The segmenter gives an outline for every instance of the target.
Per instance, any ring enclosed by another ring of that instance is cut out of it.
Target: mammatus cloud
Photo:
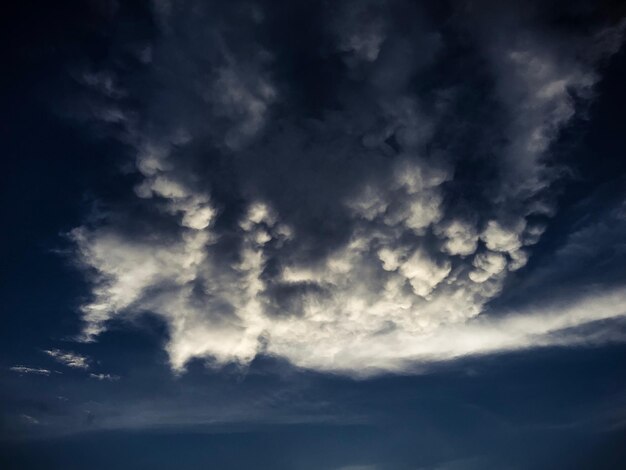
[[[11,369],[9,370],[22,374],[32,374],[49,376],[51,373],[51,371],[46,369],[26,367],[27,366],[14,366],[9,368]]]
[[[89,361],[87,357],[77,354],[72,352],[62,351],[58,349],[52,349],[42,351],[53,358],[58,362],[68,367],[74,368],[85,369],[89,369]]]
[[[294,46],[267,38],[281,27],[263,7],[214,11],[200,3],[173,5],[157,2],[158,35],[133,66],[141,80],[126,84],[113,68],[83,77],[84,86],[106,96],[108,105],[95,118],[116,112],[115,124],[134,153],[137,182],[128,205],[112,207],[103,220],[72,230],[78,261],[93,274],[93,300],[83,305],[83,340],[93,341],[110,320],[150,312],[164,319],[169,329],[168,351],[172,368],[181,371],[192,357],[217,363],[248,363],[259,353],[282,357],[301,367],[358,374],[410,369],[416,363],[539,346],[585,342],[573,329],[591,322],[625,314],[626,298],[620,290],[584,290],[570,303],[558,301],[521,311],[484,314],[486,304],[498,297],[510,273],[524,267],[555,209],[550,187],[560,173],[550,162],[550,146],[576,113],[576,103],[590,99],[598,78],[597,64],[620,48],[623,24],[598,21],[578,33],[561,31],[537,21],[543,6],[490,8],[476,4],[444,25],[429,16],[427,9],[401,2],[358,3],[359,7],[320,11],[320,38]],[[304,78],[292,79],[295,52],[317,62],[320,74],[332,74],[333,82],[323,92]],[[307,104],[312,94],[314,101],[333,103],[319,109]],[[403,27],[405,17],[415,18],[411,28]],[[445,81],[437,78],[443,68],[448,70]]]

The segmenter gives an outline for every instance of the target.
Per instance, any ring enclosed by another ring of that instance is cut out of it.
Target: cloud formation
[[[120,379],[120,377],[116,375],[100,373],[98,374],[91,373],[90,372],[89,377],[100,381],[116,381]]]
[[[68,367],[82,369],[89,369],[89,361],[87,357],[72,352],[62,351],[58,349],[52,349],[50,350],[44,350],[43,352],[53,358],[58,362]]]
[[[46,369],[38,368],[34,368],[23,366],[19,365],[21,366],[16,366],[10,367],[10,370],[21,374],[32,374],[49,376],[51,373],[51,371]]]
[[[599,63],[620,49],[623,24],[600,18],[579,31],[544,23],[551,10],[540,2],[495,7],[486,1],[450,8],[445,21],[426,7],[403,1],[355,2],[307,11],[316,33],[295,30],[272,6],[239,4],[221,9],[196,2],[155,2],[155,38],[121,66],[85,72],[82,85],[99,97],[96,121],[112,124],[133,151],[136,183],[125,204],[111,205],[102,219],[72,230],[77,259],[92,277],[93,299],[82,306],[84,341],[94,341],[111,320],[149,312],[165,320],[170,334],[166,348],[173,369],[181,371],[192,358],[204,358],[215,364],[250,362],[258,353],[283,357],[300,367],[357,374],[410,369],[414,363],[506,350],[582,341],[568,329],[626,313],[626,300],[620,291],[602,290],[580,294],[575,305],[561,302],[513,313],[483,316],[487,304],[498,297],[509,275],[525,266],[555,208],[550,186],[562,173],[550,160],[550,146],[576,113],[577,105],[592,97]],[[50,355],[73,367],[88,367],[86,363],[49,351]]]

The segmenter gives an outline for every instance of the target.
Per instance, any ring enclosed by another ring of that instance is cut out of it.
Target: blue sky
[[[3,29],[7,69],[1,94],[3,118],[2,233],[0,364],[0,462],[7,468],[241,468],[350,470],[529,468],[616,468],[623,466],[626,413],[625,336],[626,135],[623,124],[626,13],[618,2],[412,2],[401,0],[353,2],[155,2],[96,1],[55,6],[35,2],[8,8]]]

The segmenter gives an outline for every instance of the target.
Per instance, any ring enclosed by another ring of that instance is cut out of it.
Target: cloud
[[[593,87],[599,78],[593,63],[615,53],[622,45],[625,23],[623,18],[611,27],[600,27],[586,38],[563,32],[556,28],[541,27],[541,23],[549,20],[553,6],[551,2],[524,4],[514,2],[510,8],[481,8],[479,3],[467,12],[481,25],[470,32],[484,45],[487,59],[498,75],[498,81],[494,91],[504,108],[503,129],[508,142],[501,150],[502,172],[500,180],[501,197],[510,198],[528,197],[541,191],[559,175],[559,169],[546,166],[545,155],[561,130],[575,116],[577,100],[588,99],[593,96]],[[499,14],[499,21],[493,21],[492,13]]]
[[[109,374],[100,373],[98,374],[91,373],[90,372],[89,377],[100,381],[105,381],[103,380],[110,381],[116,381],[120,379],[120,376]]]
[[[49,350],[44,350],[43,352],[55,359],[58,362],[62,364],[72,368],[87,369],[89,368],[89,360],[87,357],[71,352],[62,351],[58,349],[53,349]]]
[[[345,2],[340,9],[336,22],[336,31],[338,39],[337,48],[346,54],[345,60],[351,65],[356,65],[356,61],[373,62],[377,60],[386,37],[386,19],[384,13],[384,6],[375,2],[367,1],[363,2]]]
[[[265,7],[219,9],[196,2],[182,2],[194,8],[156,6],[159,37],[148,45],[151,59],[125,65],[142,80],[115,81],[116,71],[88,72],[83,84],[115,103],[125,119],[116,121],[119,138],[131,148],[136,183],[125,203],[112,205],[100,220],[75,228],[69,235],[75,245],[77,262],[91,275],[92,298],[81,307],[84,341],[95,341],[110,321],[150,312],[168,324],[167,350],[173,370],[182,371],[189,360],[202,357],[212,364],[248,363],[260,353],[285,358],[297,366],[356,375],[410,369],[414,364],[537,346],[581,343],[581,338],[569,330],[599,320],[623,315],[623,296],[608,287],[578,293],[581,308],[556,299],[514,312],[488,311],[513,274],[525,266],[554,212],[552,184],[560,175],[550,161],[550,147],[578,110],[575,103],[591,99],[599,63],[619,48],[623,26],[601,22],[566,34],[538,20],[539,1],[520,16],[516,5],[492,9],[479,2],[444,25],[425,8],[400,2],[360,3],[350,8],[316,12],[316,32],[295,31]]]
[[[40,421],[29,415],[23,414],[19,416],[26,422],[31,425],[39,425],[40,423]]]
[[[9,370],[22,374],[32,374],[49,376],[51,373],[51,371],[46,369],[26,367],[27,366],[12,366]]]

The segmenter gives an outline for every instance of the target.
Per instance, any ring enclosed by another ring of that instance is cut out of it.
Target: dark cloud
[[[622,116],[626,105],[623,1],[436,2],[386,1],[71,1],[60,4],[29,2],[6,6],[0,33],[6,63],[0,97],[6,116],[0,127],[3,148],[0,292],[3,327],[0,331],[0,459],[1,468],[237,468],[379,470],[462,468],[621,468],[624,460],[626,307],[624,268],[626,141]]]
[[[566,12],[549,2],[511,3],[476,2],[434,7],[404,2],[344,2],[331,6],[297,2],[283,8],[271,2],[221,4],[153,2],[150,22],[137,36],[121,27],[108,58],[77,73],[79,83],[97,99],[89,100],[96,126],[109,126],[129,148],[134,187],[127,190],[132,201],[111,206],[99,221],[76,228],[71,234],[81,263],[94,272],[92,300],[83,305],[84,339],[93,340],[113,318],[149,311],[163,318],[170,329],[167,350],[173,367],[180,370],[193,357],[206,357],[219,363],[250,362],[261,349],[301,366],[356,374],[403,369],[419,361],[551,343],[551,331],[621,314],[622,297],[607,286],[580,300],[590,313],[560,303],[549,320],[542,305],[502,322],[477,316],[498,297],[508,276],[525,266],[556,208],[553,183],[562,177],[564,165],[553,164],[552,145],[593,93],[602,61],[620,49],[624,22],[605,12],[605,5],[578,4]],[[449,337],[458,338],[458,348],[443,347]]]

